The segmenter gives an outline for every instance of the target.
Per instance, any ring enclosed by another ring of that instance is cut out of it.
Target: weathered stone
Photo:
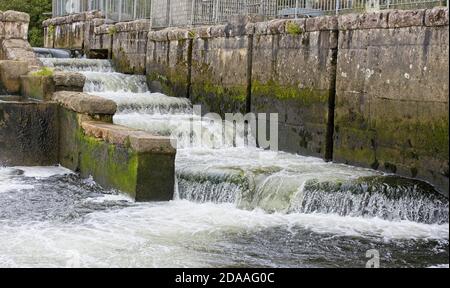
[[[92,20],[92,22],[94,27],[98,27],[104,25],[106,22],[106,20],[101,18],[96,18]]]
[[[168,41],[168,36],[169,30],[167,29],[163,29],[165,30],[157,31],[153,31],[149,32],[148,36],[149,40],[156,41]]]
[[[81,114],[94,115],[114,115],[117,109],[117,106],[115,102],[98,96],[95,96],[79,92],[60,91],[53,94],[53,100],[57,102],[66,108]]]
[[[339,26],[339,30],[354,30],[359,28],[360,24],[360,14],[352,13],[348,14],[340,15],[338,19]]]
[[[0,50],[0,59],[19,61],[24,61],[28,62],[30,70],[35,67],[39,67],[43,65],[42,64],[33,51],[28,41],[21,39],[10,39],[1,41]]]
[[[402,15],[388,18],[402,28],[385,29],[379,28],[367,30],[340,31],[338,56],[336,92],[334,156],[335,161],[378,169],[428,181],[434,184],[445,194],[448,189],[448,177],[441,173],[448,162],[448,91],[449,87],[448,64],[448,26],[439,26],[427,27],[421,24],[421,9],[418,14],[411,11],[397,12]]]
[[[320,17],[314,17],[306,19],[301,19],[306,22],[305,23],[305,30],[309,32],[318,31],[324,31],[337,30],[338,28],[338,17],[336,16],[322,16]]]
[[[115,25],[116,31],[112,38],[112,59],[116,69],[120,72],[130,74],[145,74],[145,63],[147,47],[149,24],[148,20],[141,20],[125,23],[119,23]]]
[[[20,82],[20,77],[28,73],[28,63],[23,61],[18,61],[2,60],[0,63],[0,79],[7,92],[15,94],[20,92],[21,83]]]
[[[139,152],[148,152],[162,154],[176,154],[176,149],[177,142],[175,139],[171,139],[167,137],[155,136],[151,135],[148,133],[141,131],[137,131],[130,134],[130,144],[132,149]]]
[[[96,138],[100,138],[112,144],[129,145],[135,152],[147,152],[167,154],[176,154],[176,141],[167,137],[154,136],[146,132],[137,130],[122,126],[106,123],[102,123],[91,121],[86,121],[82,123],[82,127],[86,135],[95,137]]]
[[[372,29],[389,28],[388,24],[389,14],[388,12],[374,12],[370,13],[365,13],[361,15],[359,19],[360,23],[359,28],[362,29]]]
[[[108,49],[90,49],[87,54],[87,58],[90,59],[108,59],[109,52]]]
[[[3,22],[3,38],[6,39],[22,39],[26,40],[28,36],[28,22],[5,22],[7,21]]]
[[[82,92],[85,82],[86,78],[83,74],[74,72],[69,72],[55,71],[53,77],[54,82],[56,90],[57,91],[71,91]]]
[[[255,34],[255,23],[247,23],[246,28],[245,26],[246,32],[247,35],[251,35]]]
[[[0,165],[17,166],[49,166],[58,164],[58,117],[57,105],[53,103],[19,102],[0,102]]]
[[[399,28],[404,27],[421,26],[424,24],[425,14],[425,10],[394,10],[389,13],[389,28]]]
[[[168,32],[167,37],[168,35],[168,40],[184,40],[190,38],[189,35],[189,30],[184,29],[180,29],[176,28],[177,29],[170,29]]]
[[[211,26],[200,26],[202,27],[197,27],[193,29],[194,33],[195,33],[195,37],[200,38],[209,38],[211,36],[210,31]]]
[[[286,20],[273,20],[268,22],[268,32],[270,32],[272,34],[281,34],[285,33],[285,30]]]
[[[105,188],[118,189],[137,201],[168,201],[173,199],[175,172],[175,153],[141,152],[135,151],[131,144],[130,138],[127,134],[134,133],[127,128],[99,122],[91,122],[87,124],[83,116],[61,107],[59,114],[60,132],[60,140],[59,159],[63,166],[79,172],[82,177],[93,177],[95,181]],[[104,135],[115,135],[123,140],[119,145],[103,140]],[[88,133],[82,126],[90,131]]]
[[[51,101],[55,89],[52,75],[47,76],[43,76],[37,75],[33,73],[26,74],[28,75],[21,76],[21,91],[23,96],[27,98],[31,98],[46,101]]]
[[[255,31],[255,35],[267,35],[268,33],[268,22],[259,22],[254,24]]]
[[[10,11],[7,11],[3,12],[3,21],[6,22],[24,22],[29,23],[30,21],[30,16],[26,13],[14,11],[8,10]]]
[[[50,48],[59,48],[84,50],[85,54],[95,43],[95,36],[96,32],[100,33],[104,31],[100,28],[107,22],[102,14],[98,12],[89,11],[89,12],[78,13],[62,17],[56,17],[43,22],[44,30],[44,38],[45,47]],[[108,29],[103,33],[111,33]]]
[[[227,35],[227,25],[215,25],[217,26],[212,26],[210,31],[211,35],[211,37],[226,37]]]
[[[442,26],[449,25],[449,12],[448,8],[437,7],[435,8],[426,10],[425,15],[425,25],[428,26]]]
[[[111,34],[112,29],[114,26],[115,25],[105,24],[97,27],[95,27],[95,33],[98,34]]]

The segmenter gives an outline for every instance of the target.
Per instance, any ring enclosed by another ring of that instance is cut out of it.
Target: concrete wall
[[[147,57],[147,68],[152,86],[157,87],[154,81],[160,80],[163,92],[176,96],[190,96],[194,103],[202,103],[207,110],[219,113],[245,111],[279,114],[279,145],[282,150],[323,157],[330,160],[372,168],[430,181],[444,191],[448,191],[448,22],[448,9],[437,8],[428,10],[395,11],[293,20],[277,20],[247,25],[245,31],[227,26],[204,27],[190,30],[170,29],[150,33]]]
[[[428,180],[442,188],[448,193],[449,141],[448,95],[449,91],[449,41],[448,10],[434,9],[432,10],[395,11],[373,14],[341,16],[340,23],[338,69],[337,74],[335,140],[334,159],[341,162],[365,166]]]
[[[188,97],[196,104],[202,104],[205,112],[238,112],[279,113],[280,148],[286,151],[318,156],[334,161],[369,167],[429,181],[448,194],[448,138],[448,8],[435,8],[427,10],[400,11],[392,10],[375,13],[353,14],[294,20],[275,20],[267,22],[245,23],[240,19],[233,24],[186,29],[174,28],[148,32],[145,61],[142,61],[143,46],[122,45],[132,38],[142,43],[142,34],[131,32],[133,25],[118,24],[96,28],[95,49],[111,49],[123,61],[117,66],[123,71],[140,73],[145,70],[152,90],[179,97]],[[113,41],[121,26],[128,27],[120,37],[121,41]],[[134,57],[144,68],[131,64]]]
[[[117,70],[123,73],[136,74],[145,74],[147,45],[147,36],[150,30],[150,21],[146,20],[139,20],[125,23],[118,23],[114,25],[113,41],[112,58]]]
[[[163,137],[155,137],[144,132],[112,124],[112,118],[116,109],[116,104],[110,100],[82,93],[62,91],[54,94],[54,100],[60,104],[59,118],[60,128],[59,139],[60,143],[58,152],[61,165],[79,173],[84,177],[92,176],[96,182],[106,188],[117,189],[124,192],[137,201],[168,201],[173,199],[175,180],[175,150],[171,145],[170,139]]]
[[[58,128],[59,126],[57,104],[29,102],[2,102],[0,99],[0,165],[17,166],[43,166],[54,165],[58,163]]]
[[[327,128],[332,125],[329,118],[329,106],[334,97],[333,91],[335,78],[336,54],[338,34],[336,17],[323,17],[319,18],[303,19],[289,21],[281,20],[254,24],[252,63],[252,78],[251,111],[258,113],[279,113],[279,147],[283,150],[296,153],[319,156],[332,160],[331,134]]]
[[[45,36],[45,47],[50,48],[60,48],[81,50],[89,56],[91,50],[109,50],[109,58],[112,58],[119,71],[124,73],[145,74],[145,67],[147,44],[147,35],[150,30],[151,25],[149,20],[139,20],[112,24],[107,22],[101,12],[85,12],[63,17],[58,17],[47,20],[43,22]]]
[[[175,180],[175,158],[176,150],[172,145],[172,141],[166,137],[155,137],[145,132],[112,124],[112,118],[117,108],[115,102],[103,98],[82,93],[85,77],[78,73],[55,71],[45,68],[41,69],[32,61],[37,60],[31,49],[23,50],[29,44],[26,37],[29,18],[27,14],[10,11],[0,14],[0,92],[22,94],[14,96],[0,95],[0,165],[17,166],[40,166],[60,164],[79,173],[84,177],[92,176],[99,184],[106,188],[116,189],[129,194],[135,201],[168,201],[173,199]],[[80,28],[83,24],[70,26],[74,29],[74,40],[63,44],[72,47],[79,47],[89,43],[82,39],[92,32]],[[88,19],[83,16],[70,16],[79,20]],[[145,57],[146,47],[138,49]]]
[[[9,11],[1,12],[0,10],[0,60],[24,61],[28,63],[30,70],[37,69],[42,65],[35,55],[30,45],[27,40],[28,38],[28,29],[30,18],[28,14],[14,11]]]
[[[165,30],[157,32],[153,31],[149,33],[147,46],[146,61],[147,78],[151,90],[162,92],[168,95],[179,97],[189,97],[189,87],[191,79],[190,72],[189,57],[192,57],[192,38],[193,34],[186,30],[182,29],[174,29],[172,30]]]
[[[58,17],[47,20],[43,22],[44,32],[44,47],[51,48],[74,49],[79,50],[90,49],[94,36],[94,31],[95,27],[102,25],[106,22],[102,13],[97,11],[85,12],[62,17]]]

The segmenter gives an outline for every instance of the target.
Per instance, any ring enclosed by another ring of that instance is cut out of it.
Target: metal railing
[[[136,20],[137,19],[151,19],[151,10],[152,0],[53,0],[53,17],[61,16],[88,11],[98,10],[99,11],[103,11],[106,18],[116,22]]]
[[[60,16],[84,11],[95,10],[103,11],[106,18],[116,21],[128,21],[138,19],[151,19],[153,28],[162,28],[172,26],[188,26],[225,23],[233,16],[240,15],[244,16],[253,15],[259,15],[267,19],[284,18],[315,17],[315,16],[387,9],[405,9],[426,8],[448,5],[448,0],[53,0],[53,16]]]

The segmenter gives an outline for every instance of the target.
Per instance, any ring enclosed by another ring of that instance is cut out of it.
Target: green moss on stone
[[[287,33],[291,35],[298,35],[303,34],[304,31],[303,30],[297,23],[290,21],[288,21],[285,28]]]
[[[138,168],[138,154],[126,147],[110,144],[95,138],[87,136],[80,130],[77,133],[77,141],[79,142],[80,152],[79,169],[84,174],[88,173],[95,175],[96,179],[100,184],[105,185],[109,188],[114,188],[127,193],[132,197],[136,197],[136,188]]]
[[[271,80],[266,83],[262,83],[256,80],[252,82],[252,95],[255,97],[262,96],[269,97],[273,97],[279,100],[296,100],[307,106],[312,105],[319,103],[326,104],[328,103],[329,93],[328,91],[319,90],[310,88],[300,88],[294,85],[282,85],[273,80]]]
[[[108,30],[108,34],[109,36],[113,36],[118,33],[118,31],[116,27],[115,26],[111,26]]]
[[[31,75],[33,76],[44,77],[53,76],[54,70],[51,68],[47,67],[43,67],[43,68],[37,71],[32,72]]]

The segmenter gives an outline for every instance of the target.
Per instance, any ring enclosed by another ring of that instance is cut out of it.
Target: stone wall
[[[30,18],[28,14],[14,11],[9,11],[1,12],[0,10],[0,60],[4,60],[23,61],[27,62],[30,70],[38,69],[42,64],[36,57],[28,41],[28,29]]]
[[[173,199],[175,180],[175,156],[176,150],[172,147],[170,139],[165,137],[156,137],[144,132],[112,124],[112,117],[116,110],[116,105],[113,101],[83,93],[62,91],[56,92],[53,96],[54,101],[58,102],[60,107],[59,116],[60,129],[59,140],[59,160],[61,165],[79,173],[84,177],[92,176],[96,182],[106,188],[117,189],[124,192],[137,201],[168,201]]]
[[[114,29],[114,25],[110,24],[104,24],[94,28],[94,35],[93,37],[91,49],[100,50],[104,49],[109,51],[108,52],[108,59],[112,58],[113,39]]]
[[[118,71],[125,73],[145,74],[145,66],[147,46],[147,35],[150,30],[150,20],[139,20],[114,24],[107,21],[101,12],[96,11],[74,14],[69,16],[52,18],[43,22],[45,36],[45,47],[50,48],[59,48],[81,50],[89,56],[91,50],[109,50],[109,58],[112,58],[117,67]]]
[[[175,180],[175,149],[170,138],[153,136],[145,132],[112,124],[112,119],[117,107],[113,101],[82,93],[86,77],[79,73],[55,71],[46,67],[39,69],[37,59],[28,43],[26,34],[28,27],[29,15],[8,10],[0,13],[0,92],[19,94],[14,96],[0,94],[0,165],[17,166],[43,166],[60,164],[86,177],[92,176],[99,184],[106,188],[116,189],[129,194],[135,201],[168,201],[173,199]],[[84,47],[88,42],[84,38],[93,33],[84,20],[91,21],[87,12],[83,14],[70,16],[74,23],[64,22],[60,28],[69,30],[73,28],[72,40],[65,42],[58,38],[61,34],[55,33],[58,45],[69,47]],[[52,21],[61,21],[53,19],[47,23],[46,30],[48,35]],[[144,53],[145,58],[146,47],[137,50]]]
[[[151,90],[157,92],[162,92],[168,95],[179,97],[189,97],[190,69],[190,65],[188,65],[190,55],[192,55],[192,38],[193,34],[184,29],[176,29],[157,31],[150,32],[148,36],[146,67],[148,82]]]
[[[91,11],[71,15],[63,17],[58,17],[47,20],[43,22],[44,32],[44,46],[47,48],[59,48],[64,49],[89,50],[92,45],[92,42],[94,38],[94,28],[104,24],[105,20],[103,14],[98,11]]]
[[[4,165],[13,166],[43,166],[56,165],[58,162],[58,116],[57,105],[49,103],[23,102],[2,102],[0,98],[0,166]]]
[[[449,167],[449,109],[448,104],[449,94],[449,42],[448,9],[433,9],[431,10],[397,11],[359,15],[345,15],[340,18],[339,51],[337,73],[335,139],[334,160],[341,162],[365,166],[411,177],[416,177],[430,181],[448,193]]]
[[[337,28],[337,17],[322,17],[309,19],[289,20],[279,20],[258,23],[252,26],[253,32],[251,111],[257,113],[279,113],[279,148],[286,151],[297,153],[322,157],[331,160],[332,156],[331,134],[328,128],[334,123],[330,122],[329,114],[330,104],[334,98],[334,88],[338,33]]]
[[[151,90],[178,97],[188,97],[196,104],[202,104],[204,113],[250,112],[279,114],[279,145],[282,150],[323,157],[328,160],[363,166],[430,181],[444,191],[448,191],[448,11],[447,7],[434,9],[405,11],[389,10],[378,13],[353,14],[293,20],[277,20],[254,23],[240,19],[232,24],[190,28],[172,28],[149,32],[143,60],[143,33],[148,27],[140,28],[135,24],[104,25],[95,28],[94,49],[110,49],[120,71],[139,73],[146,72]]]
[[[145,74],[146,64],[147,40],[147,36],[150,30],[151,23],[147,20],[138,20],[136,21],[115,24],[112,32],[113,41],[112,58],[117,70],[123,73],[136,74]]]

